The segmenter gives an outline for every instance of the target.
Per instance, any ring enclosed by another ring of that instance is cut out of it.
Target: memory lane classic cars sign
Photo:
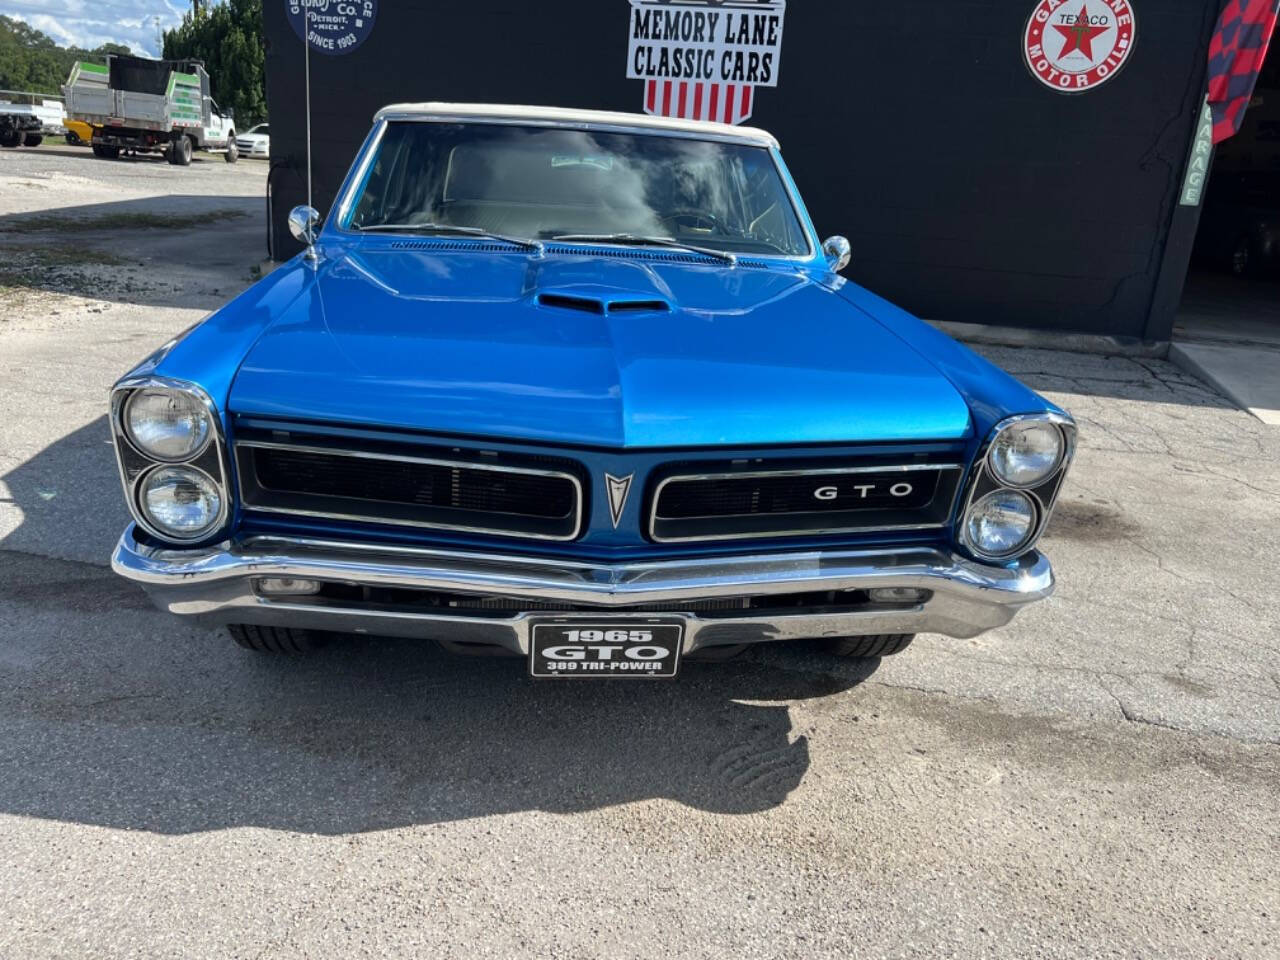
[[[1027,23],[1024,36],[1024,58],[1032,74],[1048,87],[1062,93],[1073,94],[1093,89],[1115,76],[1131,56],[1136,34],[1135,15],[1128,0],[1039,0]]]
[[[627,77],[645,80],[644,111],[650,114],[739,124],[751,115],[755,88],[777,86],[786,0],[709,2],[669,0],[631,0]]]

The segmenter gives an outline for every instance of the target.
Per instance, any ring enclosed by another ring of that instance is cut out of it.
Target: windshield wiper
[[[502,241],[533,251],[541,255],[544,249],[544,243],[538,240],[501,234],[475,227],[427,222],[428,223],[404,223],[374,224],[357,228],[360,232],[398,231],[462,235],[472,237]]]
[[[627,233],[614,233],[610,234],[564,234],[551,237],[551,242],[568,242],[601,243],[628,245],[649,245],[686,250],[714,258],[731,266],[736,266],[737,256],[732,253],[686,243],[671,237],[644,236]]]

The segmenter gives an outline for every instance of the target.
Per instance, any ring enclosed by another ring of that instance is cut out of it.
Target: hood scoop
[[[649,297],[626,297],[606,298],[566,292],[543,292],[536,297],[539,306],[596,314],[597,315],[639,313],[666,313],[671,311],[671,306],[666,300]]]

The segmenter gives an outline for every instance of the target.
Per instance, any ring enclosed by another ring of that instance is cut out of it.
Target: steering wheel
[[[707,224],[706,232],[717,232],[722,234],[725,232],[720,221],[715,215],[699,210],[684,209],[675,211],[665,216],[661,217],[659,222],[664,225],[669,223],[674,227],[686,226],[681,221],[692,221],[687,228],[694,230],[704,230],[699,224]]]

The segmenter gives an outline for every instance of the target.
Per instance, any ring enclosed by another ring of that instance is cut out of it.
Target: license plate
[[[671,678],[677,675],[684,630],[683,622],[632,619],[608,621],[571,620],[533,623],[530,650],[530,674],[539,678],[605,678],[618,677]]]

